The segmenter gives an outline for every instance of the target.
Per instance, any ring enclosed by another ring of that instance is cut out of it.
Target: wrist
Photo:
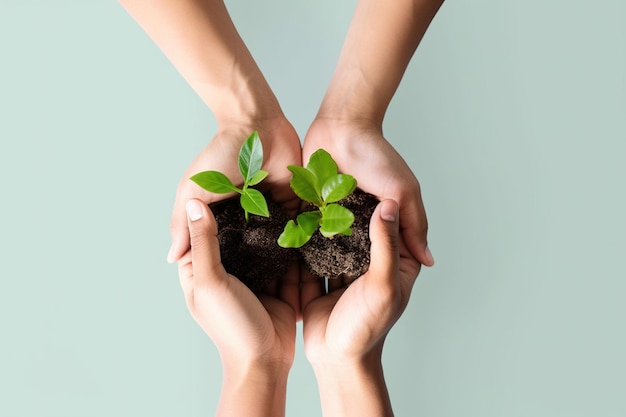
[[[371,357],[353,361],[326,361],[322,363],[312,364],[319,388],[323,411],[323,415],[357,416],[361,417],[372,416],[391,416],[392,412],[388,392],[386,387],[380,355],[372,355]]]
[[[284,416],[286,397],[287,382],[289,367],[282,364],[260,363],[252,363],[224,364],[222,390],[216,416],[247,416],[251,417],[260,416]]]
[[[373,87],[367,86],[365,82],[356,76],[344,75],[335,75],[324,98],[315,119],[321,119],[347,123],[356,123],[382,127],[382,124],[389,101],[382,97]]]
[[[264,78],[261,74],[247,74],[243,72],[234,72],[229,81],[213,88],[209,97],[205,100],[213,112],[219,127],[230,125],[256,125],[266,123],[273,120],[284,118],[284,114],[277,99]]]
[[[239,352],[220,353],[224,374],[236,379],[242,380],[248,378],[264,379],[267,380],[286,378],[292,365],[294,357],[294,351],[289,351],[285,352],[279,351],[273,351],[263,354],[250,356]]]
[[[274,386],[279,385],[283,382],[286,382],[290,369],[290,364],[282,362],[273,362],[267,361],[265,362],[257,361],[253,363],[224,363],[223,369],[224,375],[224,379],[237,385],[250,384],[261,384]]]
[[[375,118],[365,117],[362,115],[339,112],[334,113],[328,112],[321,113],[320,111],[316,116],[311,126],[319,127],[323,127],[329,131],[329,133],[341,133],[342,131],[351,132],[374,132],[382,134],[382,122]]]
[[[316,375],[333,377],[332,376],[335,371],[339,376],[349,373],[360,373],[369,371],[375,369],[382,368],[382,355],[383,341],[376,343],[369,351],[363,354],[349,353],[335,353],[326,348],[319,350],[307,350],[307,357]]]
[[[324,147],[339,153],[351,154],[360,150],[365,142],[377,142],[384,139],[382,125],[377,122],[370,119],[362,119],[332,116],[327,117],[318,115],[312,123],[307,132],[304,143],[307,144],[308,141],[315,141],[318,147]]]
[[[282,113],[272,117],[268,116],[264,117],[257,115],[242,116],[237,118],[232,117],[227,119],[218,120],[218,127],[214,138],[220,138],[229,141],[235,141],[238,147],[254,131],[258,131],[264,146],[264,150],[268,152],[268,157],[272,157],[271,152],[273,144],[282,146],[288,144],[295,143],[299,147],[299,141],[297,138],[297,134],[291,124]]]

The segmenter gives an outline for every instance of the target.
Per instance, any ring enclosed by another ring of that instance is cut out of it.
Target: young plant
[[[351,194],[356,189],[357,183],[355,178],[347,174],[339,174],[337,165],[328,152],[320,148],[312,155],[306,168],[291,165],[287,168],[292,172],[291,187],[298,197],[316,206],[317,210],[304,212],[298,215],[295,222],[291,219],[287,224],[278,239],[279,246],[286,248],[298,248],[304,245],[312,236],[318,228],[322,235],[329,238],[338,234],[350,236],[352,232],[351,227],[354,221],[354,215],[350,210],[335,203]]]
[[[217,171],[206,171],[193,175],[190,179],[203,188],[211,192],[221,194],[232,192],[236,192],[240,194],[240,204],[244,211],[246,222],[249,220],[249,213],[265,217],[269,217],[269,212],[266,200],[262,193],[255,189],[249,187],[259,184],[269,173],[261,169],[263,158],[263,148],[257,131],[254,131],[241,146],[238,158],[238,166],[244,180],[243,187],[241,188],[236,187],[230,179],[222,173]]]

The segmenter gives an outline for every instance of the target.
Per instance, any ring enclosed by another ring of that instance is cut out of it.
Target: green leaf
[[[346,231],[350,228],[354,221],[354,216],[352,212],[346,208],[338,204],[329,204],[325,209],[322,215],[320,231],[325,237],[330,237],[339,234],[346,234]]]
[[[322,214],[318,211],[311,211],[302,213],[296,217],[297,225],[292,219],[288,222],[278,239],[279,246],[286,248],[299,248],[309,241],[317,228]]]
[[[350,228],[347,229],[339,233],[340,234],[347,236],[351,236],[352,234],[352,229]]]
[[[352,236],[352,228],[349,228],[340,232],[329,232],[320,228],[320,233],[325,237],[330,238],[337,235]]]
[[[329,153],[323,149],[319,149],[312,154],[307,165],[307,169],[313,173],[318,180],[318,183],[320,187],[327,182],[328,179],[338,174],[338,169],[337,165]],[[318,194],[321,194],[321,190],[317,189]]]
[[[357,183],[356,179],[350,175],[344,174],[339,174],[329,178],[323,185],[321,194],[323,199],[326,203],[330,203],[338,201],[348,196],[356,189]]]
[[[255,176],[262,166],[263,158],[263,148],[257,131],[254,131],[243,144],[239,153],[238,163],[240,171],[244,179],[244,183],[248,184],[251,179]]]
[[[248,212],[254,214],[265,217],[269,217],[269,212],[267,204],[265,198],[261,192],[255,189],[248,188],[244,190],[240,198],[240,203],[243,209]]]
[[[292,220],[289,220],[280,236],[277,241],[278,245],[284,248],[298,248],[302,246],[310,239],[311,235],[307,235],[305,231],[298,225]]]
[[[194,175],[189,178],[201,187],[210,192],[222,194],[232,192],[242,192],[223,174],[216,171],[205,171]]]
[[[314,204],[319,207],[323,204],[321,197],[316,190],[320,188],[316,178],[313,173],[302,167],[291,165],[287,167],[292,173],[293,175],[290,181],[290,186],[296,194],[299,197],[303,200]]]
[[[266,178],[268,174],[268,172],[263,170],[259,170],[250,180],[247,185],[249,186],[253,186],[258,184]]]
[[[348,229],[338,233],[336,232],[327,232],[323,230],[320,230],[320,232],[323,236],[327,238],[331,238],[336,235],[341,234],[339,235],[351,236],[352,234],[352,229],[350,228]]]
[[[298,224],[305,232],[311,236],[318,228],[321,217],[321,213],[318,211],[310,211],[301,213],[297,216],[296,220]]]

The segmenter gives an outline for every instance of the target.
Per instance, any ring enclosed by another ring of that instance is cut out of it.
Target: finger
[[[350,276],[344,276],[343,279],[343,286],[346,287],[350,286],[358,277]]]
[[[194,287],[212,284],[219,281],[225,277],[226,273],[221,263],[219,243],[217,236],[217,225],[214,217],[207,205],[201,201],[196,199],[192,199],[187,202],[186,207],[191,248],[191,257],[193,272]]]
[[[268,284],[261,292],[266,294],[272,297],[277,298],[279,297],[279,292],[280,294],[279,287],[279,280],[274,280]]]
[[[185,211],[184,201],[177,199],[174,208],[170,224],[170,230],[172,241],[167,257],[167,262],[172,263],[180,260],[185,253],[189,250],[190,246],[189,227],[188,229],[187,218]]]
[[[334,278],[328,279],[328,293],[335,291],[344,287],[344,282],[342,277],[338,277]]]
[[[428,247],[427,237],[428,227],[428,222],[420,191],[418,189],[413,197],[406,201],[400,201],[400,223],[401,235],[411,254],[422,264],[426,266],[434,266],[434,259]]]
[[[301,319],[300,294],[299,264],[294,262],[289,268],[285,276],[281,280],[278,291],[279,291],[279,298],[289,305],[294,310],[297,322]]]
[[[184,256],[179,259],[178,264],[178,270],[179,280],[188,306],[192,306],[193,296],[193,269],[191,259],[191,253],[189,250]]]
[[[383,200],[376,208],[372,216],[370,224],[371,258],[369,269],[367,275],[384,283],[389,283],[393,281],[397,275],[399,260],[399,208],[397,203],[393,200]]]
[[[305,267],[301,267],[300,290],[300,302],[302,313],[304,311],[310,302],[320,297],[324,294],[324,279],[311,274]]]

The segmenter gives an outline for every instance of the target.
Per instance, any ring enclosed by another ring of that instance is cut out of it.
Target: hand
[[[222,172],[234,182],[242,181],[237,162],[239,150],[243,142],[254,130],[258,130],[263,145],[264,155],[263,169],[269,172],[268,176],[260,185],[261,190],[269,190],[273,199],[284,206],[287,210],[294,211],[299,207],[299,201],[289,186],[290,174],[287,165],[301,165],[301,147],[297,134],[289,122],[282,117],[256,122],[239,123],[220,128],[216,135],[194,160],[182,176],[178,186],[170,227],[172,238],[172,245],[168,254],[168,262],[178,261],[190,248],[185,205],[190,198],[197,198],[208,204],[230,197],[227,195],[210,193],[188,179],[193,175],[201,171],[214,170]]]
[[[304,328],[304,341],[307,356],[312,363],[341,362],[358,362],[372,352],[381,349],[385,336],[403,312],[408,302],[411,290],[420,270],[420,264],[410,253],[398,235],[398,204],[392,200],[384,200],[375,209],[370,223],[371,259],[368,271],[358,279],[325,295],[317,277],[305,277],[302,286],[302,301]]]
[[[314,370],[318,382],[324,415],[335,415],[364,417],[373,416],[380,417],[393,415],[384,379],[381,361],[383,345],[386,335],[405,309],[413,285],[420,269],[420,264],[409,252],[399,236],[398,205],[394,200],[385,200],[376,207],[370,223],[371,259],[369,270],[359,278],[348,285],[325,294],[318,278],[304,275],[302,285],[303,330],[306,355]]]
[[[394,199],[400,205],[400,229],[402,238],[410,253],[423,265],[431,266],[435,263],[427,244],[427,219],[421,196],[419,183],[405,161],[385,139],[377,125],[360,121],[335,120],[326,118],[317,118],[311,126],[305,138],[303,149],[303,162],[307,162],[311,154],[320,148],[327,150],[333,157],[337,163],[340,171],[353,175],[357,179],[359,188],[374,195],[381,200]]]
[[[291,282],[283,281],[276,297],[266,294],[255,295],[235,277],[227,273],[221,263],[216,221],[207,205],[203,201],[192,199],[186,205],[191,250],[179,261],[179,275],[188,308],[196,321],[216,345],[221,357],[224,370],[224,381],[218,415],[274,416],[284,415],[287,375],[293,361],[295,349],[296,315],[299,291],[297,274],[291,274],[297,278]]]

